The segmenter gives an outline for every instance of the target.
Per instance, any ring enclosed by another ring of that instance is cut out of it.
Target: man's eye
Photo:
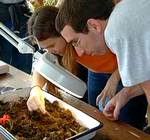
[[[77,47],[79,46],[80,40],[79,38],[77,41],[72,41],[72,46]]]
[[[73,41],[72,44],[72,46],[76,47],[77,41]]]

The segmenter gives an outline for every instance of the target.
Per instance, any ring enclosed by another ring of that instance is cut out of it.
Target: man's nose
[[[77,53],[78,56],[82,56],[84,54],[84,50],[82,48],[76,47],[75,48],[75,49]]]

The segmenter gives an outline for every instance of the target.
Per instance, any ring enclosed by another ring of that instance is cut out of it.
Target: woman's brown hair
[[[30,18],[28,22],[28,31],[29,35],[33,35],[40,41],[42,41],[48,39],[50,37],[54,38],[55,37],[61,37],[61,35],[56,31],[55,26],[55,19],[57,15],[58,11],[58,8],[51,6],[43,6],[36,10]],[[63,66],[71,72],[75,73],[74,67],[75,65],[75,55],[76,55],[73,47],[70,47],[68,43],[66,46],[65,52],[62,58],[62,63],[61,61],[62,66]]]

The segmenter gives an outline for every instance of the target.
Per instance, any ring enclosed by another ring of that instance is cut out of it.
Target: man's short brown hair
[[[89,31],[87,29],[86,23],[87,25],[87,20],[91,18],[105,20],[109,17],[114,7],[114,3],[113,0],[64,0],[63,4],[61,5],[60,9],[56,18],[56,28],[58,32],[61,32],[66,25],[70,25],[76,32],[85,32]]]

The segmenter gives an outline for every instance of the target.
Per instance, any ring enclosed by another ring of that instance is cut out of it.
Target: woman
[[[77,74],[76,65],[76,61],[74,60],[75,56],[75,51],[73,51],[73,47],[66,47],[66,45],[67,45],[65,41],[55,29],[55,18],[57,14],[58,10],[57,8],[49,6],[44,6],[46,7],[42,7],[35,11],[31,17],[28,22],[28,30],[29,34],[34,36],[38,39],[40,47],[44,49],[47,49],[47,51],[55,54],[61,56],[61,59],[60,64],[74,74]],[[47,82],[47,80],[38,73],[39,72],[34,71],[33,74],[33,87],[31,91],[31,95],[27,103],[28,105],[29,110],[35,110],[39,107],[44,113],[45,108],[44,104],[41,106],[44,101],[43,95],[42,88]],[[53,93],[57,91],[56,90],[54,86],[50,83],[48,82],[48,83],[47,87],[49,92]],[[36,97],[37,95],[37,99]]]

